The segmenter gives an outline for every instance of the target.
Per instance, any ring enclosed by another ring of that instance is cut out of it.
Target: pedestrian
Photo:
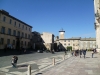
[[[92,59],[95,53],[96,53],[96,49],[93,49],[92,52]]]
[[[13,56],[12,59],[11,63],[13,68],[14,66],[15,68],[15,56]]]
[[[11,66],[15,68],[17,63],[18,57],[17,56],[13,56],[12,59],[11,64],[13,65]]]
[[[83,52],[84,58],[86,57],[86,50],[81,51]]]
[[[76,51],[75,49],[74,55],[77,56]]]
[[[17,64],[18,58],[19,57],[15,56],[15,65],[17,68]]]
[[[64,51],[66,56],[67,53],[66,50]]]
[[[82,52],[82,50],[79,51],[80,55],[80,59],[81,58]]]
[[[73,49],[71,53],[72,55],[73,57],[74,51]]]

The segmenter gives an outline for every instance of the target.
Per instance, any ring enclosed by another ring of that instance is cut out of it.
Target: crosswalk
[[[17,64],[19,66],[20,65],[24,65],[24,67],[20,66],[22,67],[12,68],[12,66],[8,66],[0,68],[0,73],[3,73],[5,75],[27,75],[27,65],[31,65],[31,69],[32,67],[31,71],[32,75],[34,75],[43,71],[44,71],[49,68],[53,67],[52,63],[53,63],[52,59],[55,58],[55,64],[57,64],[63,61],[63,59],[64,55],[56,55],[58,56],[54,56],[41,59],[37,60],[31,61],[26,62]],[[71,55],[69,54],[65,56],[65,59],[69,58]],[[25,65],[26,65],[26,66],[25,67]]]

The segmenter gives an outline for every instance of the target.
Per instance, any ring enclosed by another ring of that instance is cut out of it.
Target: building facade
[[[44,48],[45,50],[48,49],[50,50],[53,49],[54,45],[54,35],[51,33],[44,32],[41,34],[38,32],[32,32],[32,37],[33,35],[32,39],[31,43],[32,41],[32,48],[36,50],[39,49],[43,50]]]
[[[54,43],[54,35],[51,33],[45,32],[44,31],[42,35],[41,33],[41,37],[44,43]]]
[[[94,7],[95,19],[95,24],[94,22],[96,33],[96,47],[98,52],[100,52],[100,0],[94,0]]]
[[[29,48],[30,44],[31,34],[32,28],[33,27],[20,20],[10,15],[7,11],[3,10],[0,10],[0,49],[3,49],[7,47],[10,47],[14,49],[19,49],[20,47]]]
[[[80,49],[92,49],[96,48],[96,40],[97,39],[93,38],[89,37],[91,38],[81,38],[79,43],[80,47]]]
[[[67,49],[67,47],[72,47],[72,50],[83,49],[92,49],[96,48],[96,39],[94,38],[90,38],[92,37],[88,38],[75,37],[69,38],[67,39],[63,37],[65,39],[61,39],[57,37],[56,38],[56,42],[59,47],[58,49],[65,50],[63,49]],[[61,32],[61,31],[59,32],[60,34]],[[62,32],[63,32],[64,31],[62,31]],[[65,34],[65,31],[64,32]],[[62,34],[61,35],[62,37]]]

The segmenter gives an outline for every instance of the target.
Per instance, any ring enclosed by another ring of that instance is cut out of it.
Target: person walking
[[[13,56],[11,61],[12,67],[15,67],[15,56]]]
[[[81,51],[83,52],[84,58],[86,57],[86,50]]]
[[[17,56],[13,56],[12,59],[11,64],[13,65],[11,66],[15,68],[17,63],[18,57]]]
[[[95,53],[96,53],[96,49],[93,49],[92,52],[92,59]]]
[[[15,65],[17,68],[17,64],[18,58],[19,57],[15,56]]]
[[[74,50],[71,51],[72,57],[74,53]]]
[[[82,50],[79,51],[80,55],[80,59],[81,58],[82,52]]]

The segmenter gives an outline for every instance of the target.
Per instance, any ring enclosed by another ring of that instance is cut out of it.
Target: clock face
[[[60,34],[65,34],[62,32],[60,32]]]

